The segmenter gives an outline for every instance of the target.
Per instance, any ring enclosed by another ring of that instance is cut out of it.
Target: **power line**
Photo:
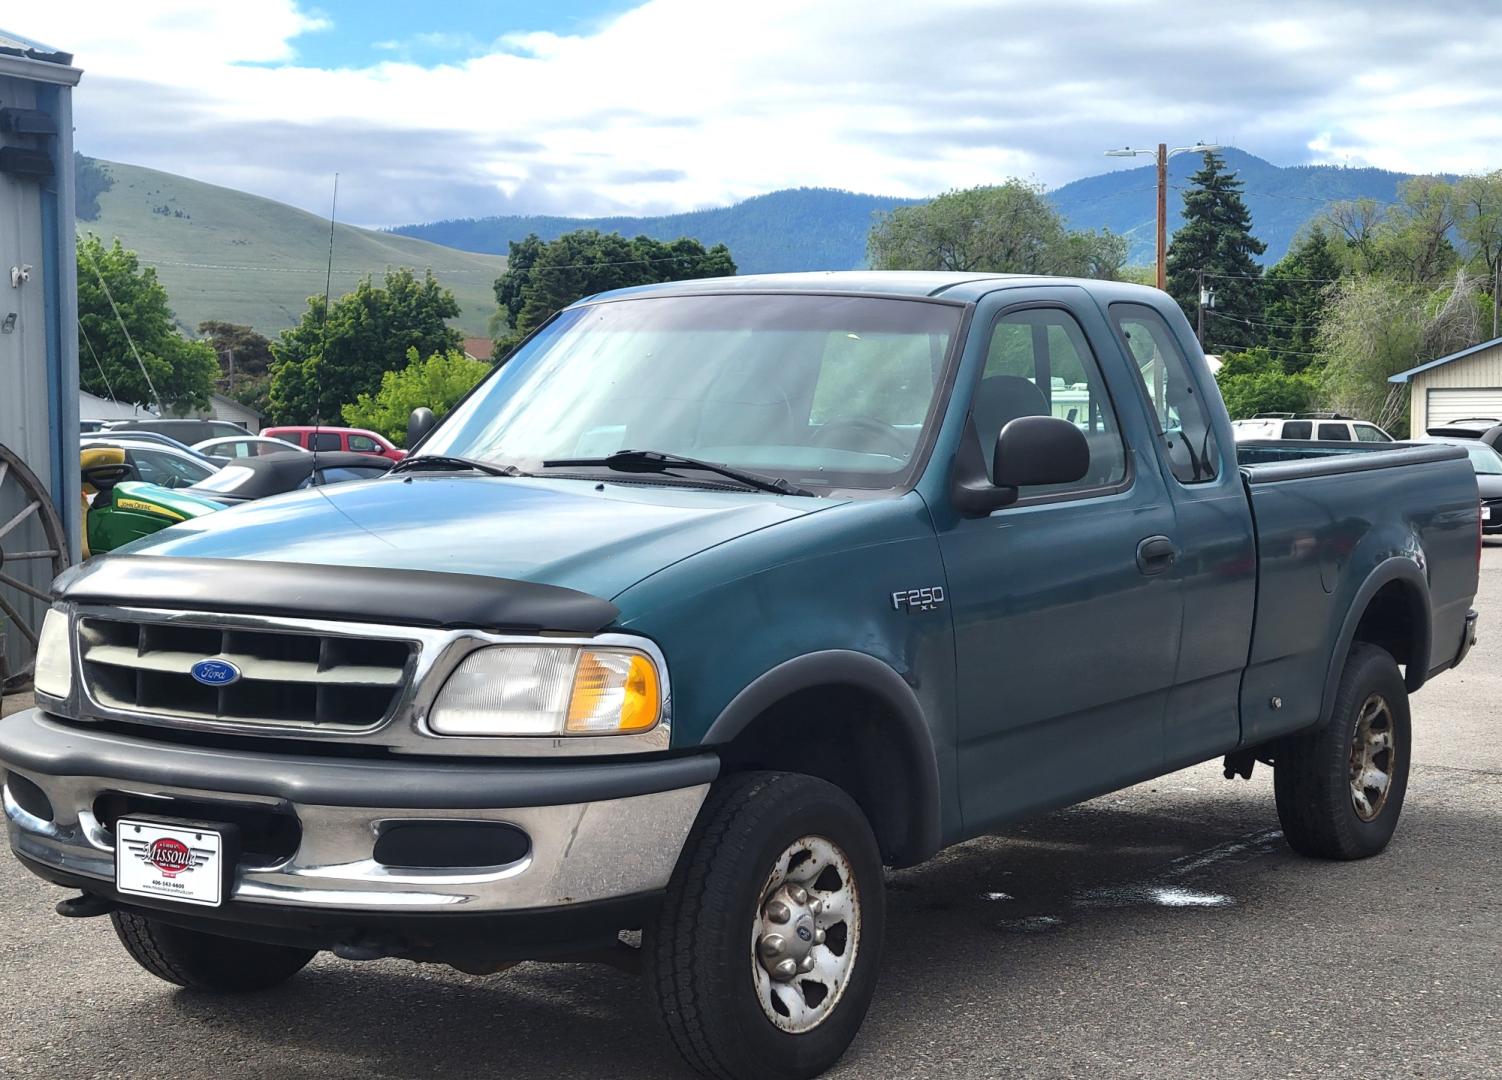
[[[1306,326],[1306,323],[1258,319],[1250,316],[1239,316],[1226,313],[1207,307],[1206,312],[1215,317],[1240,324],[1265,328],[1292,329]]]
[[[1221,343],[1211,343],[1210,348],[1225,352],[1245,352],[1255,348],[1259,348],[1272,352],[1311,357],[1319,357],[1325,355],[1318,352],[1298,350],[1280,346],[1262,345],[1251,346],[1241,345],[1232,345]]]
[[[91,255],[89,263],[105,294],[111,308],[144,377],[153,397],[157,404],[158,415],[165,415],[165,409],[159,395],[119,311],[103,275]]]
[[[1222,272],[1216,272],[1207,270],[1203,273],[1208,277],[1248,280],[1267,285],[1276,285],[1284,283],[1339,283],[1346,279],[1340,278],[1279,277],[1273,278],[1262,275],[1258,275]]]
[[[108,394],[111,401],[118,405],[117,399],[103,367],[80,318],[77,323],[82,337],[105,385]]]

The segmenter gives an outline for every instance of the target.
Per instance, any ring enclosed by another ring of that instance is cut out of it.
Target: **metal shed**
[[[1416,436],[1430,428],[1463,419],[1486,418],[1502,419],[1502,338],[1496,338],[1431,361],[1390,377],[1389,382],[1395,385],[1407,384],[1410,390],[1411,430]]]
[[[78,386],[74,195],[71,90],[81,79],[69,53],[0,30],[0,442],[20,464],[0,462],[6,473],[0,489],[0,597],[0,631],[6,634],[5,658],[12,670],[30,660],[31,649],[15,623],[28,621],[34,632],[46,605],[31,594],[46,591],[57,562],[40,556],[49,543],[43,525],[49,507],[31,508],[16,480],[27,467],[37,477],[60,516],[63,534],[59,559],[76,560],[79,539]]]

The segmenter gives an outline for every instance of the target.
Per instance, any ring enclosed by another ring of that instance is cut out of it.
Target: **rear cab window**
[[[1162,454],[1172,474],[1182,485],[1213,481],[1219,473],[1220,450],[1213,432],[1211,415],[1190,374],[1187,357],[1163,317],[1152,308],[1142,304],[1122,303],[1109,305],[1110,316],[1136,372],[1158,426]]]

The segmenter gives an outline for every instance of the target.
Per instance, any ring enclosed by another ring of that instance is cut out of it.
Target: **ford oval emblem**
[[[234,664],[223,659],[206,658],[193,664],[189,672],[195,680],[202,684],[213,687],[229,686],[241,679],[241,670]]]

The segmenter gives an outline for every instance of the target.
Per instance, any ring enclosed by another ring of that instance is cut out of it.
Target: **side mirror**
[[[1071,483],[1082,479],[1089,470],[1090,450],[1084,435],[1072,422],[1049,416],[1026,416],[1009,421],[1001,430],[994,453],[992,475],[996,488],[1006,488]]]
[[[991,475],[987,476],[979,442],[973,436],[964,443],[957,458],[951,494],[955,507],[966,515],[983,516],[1017,501],[1021,487],[1075,482],[1088,472],[1090,457],[1089,445],[1082,432],[1071,422],[1051,416],[1028,416],[1012,420],[1004,426],[994,446]]]
[[[407,425],[406,448],[409,452],[436,426],[436,417],[431,410],[425,407],[419,407],[411,411]]]

